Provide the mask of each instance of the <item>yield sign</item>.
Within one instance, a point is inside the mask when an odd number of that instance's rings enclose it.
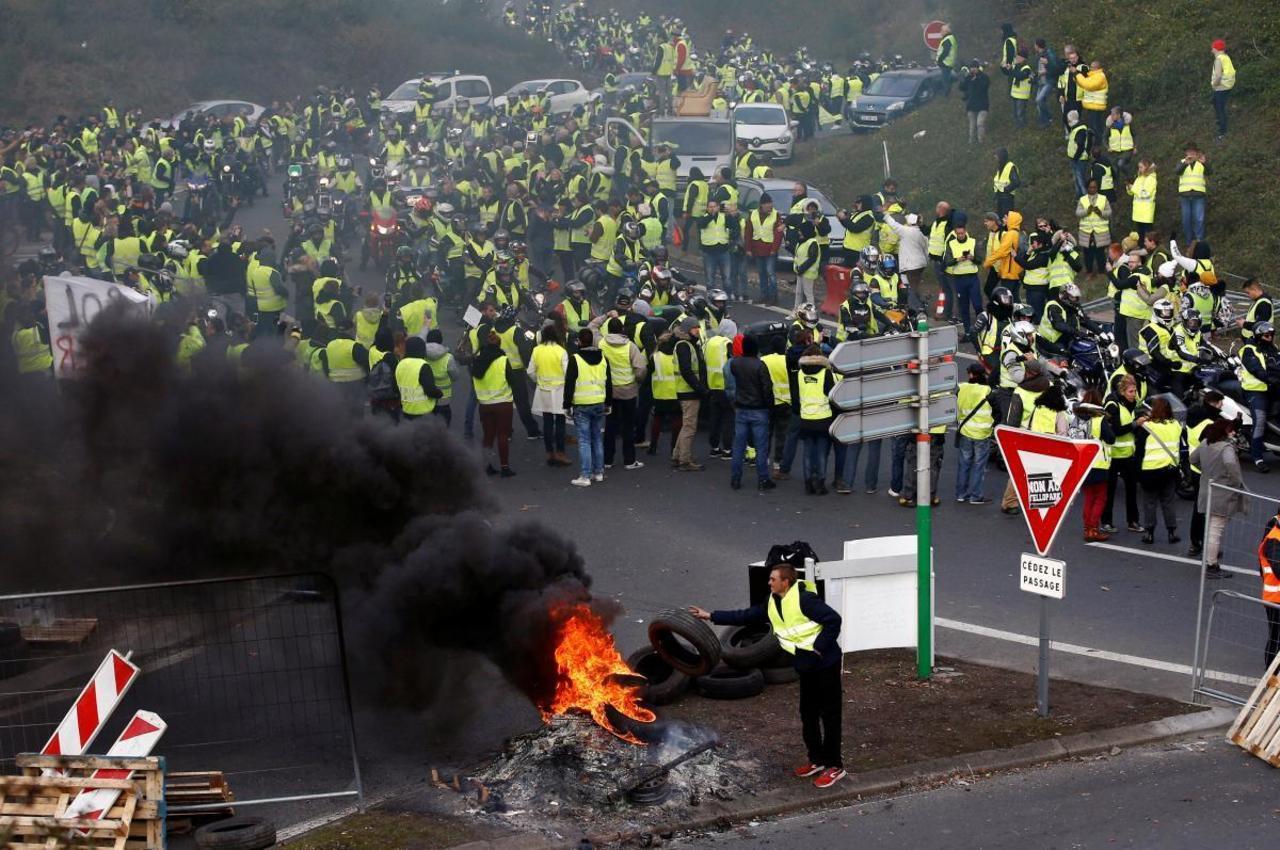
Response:
[[[1075,440],[1002,425],[995,428],[995,437],[1011,479],[1035,546],[1041,556],[1046,555],[1067,512],[1102,446],[1097,440]]]
[[[923,33],[924,40],[927,46],[931,50],[936,51],[940,45],[943,37],[942,30],[945,22],[938,20],[932,20],[924,26]]]

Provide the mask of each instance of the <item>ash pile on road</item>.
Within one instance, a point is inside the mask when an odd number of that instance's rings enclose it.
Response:
[[[712,740],[715,733],[686,723],[657,721],[652,744],[640,747],[622,740],[579,713],[552,717],[544,728],[508,739],[501,755],[460,784],[472,813],[501,821],[520,829],[533,830],[561,837],[575,837],[584,833],[615,833],[694,813],[708,800],[731,800],[754,791],[761,765],[722,745],[703,752],[671,770],[661,781],[645,783],[625,794],[618,793],[647,765],[665,764]]]

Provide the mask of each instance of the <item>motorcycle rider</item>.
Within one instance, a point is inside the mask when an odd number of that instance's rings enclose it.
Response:
[[[1149,322],[1140,329],[1138,339],[1140,348],[1146,352],[1151,359],[1151,364],[1148,371],[1153,385],[1160,391],[1169,389],[1171,375],[1179,369],[1179,359],[1171,348],[1172,330],[1175,318],[1175,309],[1173,304],[1168,298],[1161,298],[1151,305],[1151,317]]]
[[[1011,320],[1014,306],[1012,293],[1007,287],[999,286],[992,291],[985,311],[979,315],[975,321],[972,334],[977,352],[986,368],[988,374],[994,374],[998,369],[1002,335]]]
[[[846,300],[841,304],[839,319],[836,330],[836,340],[841,342],[851,339],[860,339],[876,336],[886,327],[892,324],[884,315],[882,308],[874,303],[870,286],[858,275],[852,279]]]
[[[486,274],[483,285],[482,300],[491,301],[498,305],[500,309],[510,306],[518,308],[523,305],[525,297],[515,272],[514,258],[507,251],[497,251],[493,265]]]
[[[1181,305],[1184,310],[1188,308],[1196,310],[1200,317],[1205,330],[1211,331],[1218,327],[1217,311],[1219,306],[1218,302],[1207,285],[1198,281],[1186,286],[1181,296]],[[1259,317],[1256,321],[1269,320],[1269,311],[1267,317]],[[1246,332],[1242,326],[1241,332],[1243,337]]]
[[[1102,333],[1102,326],[1088,317],[1081,308],[1081,291],[1076,283],[1067,283],[1058,289],[1055,296],[1046,303],[1044,313],[1038,328],[1039,348],[1042,354],[1061,356],[1069,359],[1072,345],[1077,338],[1085,335],[1081,329],[1095,335]]]
[[[888,253],[883,253],[873,273],[865,277],[866,281],[874,290],[872,297],[884,309],[896,309],[905,304],[901,278],[898,269],[897,259],[895,255]]]
[[[1180,397],[1185,394],[1193,371],[1198,364],[1212,362],[1212,354],[1203,346],[1203,321],[1200,313],[1192,307],[1187,307],[1182,311],[1179,323],[1173,327],[1170,343],[1170,348],[1178,361],[1178,365],[1170,377],[1171,391]]]
[[[407,294],[409,287],[418,282],[422,277],[417,268],[415,253],[412,247],[405,244],[397,248],[395,256],[395,263],[388,267],[385,291],[388,303],[398,303]]]
[[[818,311],[812,302],[805,302],[796,309],[792,322],[788,330],[788,342],[794,346],[802,333],[808,333],[813,341],[817,342],[819,335],[819,320]]]
[[[1002,335],[1002,345],[999,363],[998,386],[992,394],[999,410],[1003,421],[1016,427],[1024,425],[1022,419],[1030,417],[1031,405],[1023,405],[1022,415],[1015,421],[1013,399],[1015,393],[1031,374],[1040,374],[1041,366],[1029,367],[1028,363],[1039,363],[1036,353],[1036,328],[1028,319],[1013,321]]]
[[[642,248],[639,241],[640,231],[638,223],[633,220],[625,220],[620,227],[605,269],[609,277],[609,288],[611,292],[618,292],[624,285],[627,278],[637,276],[642,254]]]
[[[1253,427],[1250,439],[1250,453],[1257,471],[1266,473],[1271,470],[1264,458],[1266,447],[1264,437],[1271,406],[1271,399],[1280,383],[1280,354],[1275,345],[1275,327],[1271,322],[1261,321],[1254,325],[1252,338],[1237,351],[1241,364],[1236,372],[1253,418]]]

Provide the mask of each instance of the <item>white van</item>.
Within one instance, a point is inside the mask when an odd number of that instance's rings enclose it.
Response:
[[[662,117],[651,121],[651,138],[647,140],[630,122],[622,118],[610,118],[606,120],[605,133],[596,141],[605,149],[612,161],[615,146],[609,136],[623,141],[629,146],[655,146],[665,143],[670,145],[679,162],[677,173],[679,190],[683,191],[691,169],[696,166],[709,179],[719,168],[733,165],[735,132],[733,123],[729,119],[704,117]]]
[[[489,106],[492,101],[492,87],[487,76],[438,73],[432,73],[428,77],[436,82],[436,99],[433,109],[437,111],[452,110],[457,97],[465,98],[474,106]],[[414,78],[404,82],[382,100],[383,113],[397,115],[413,111],[417,101],[418,88],[421,78]]]

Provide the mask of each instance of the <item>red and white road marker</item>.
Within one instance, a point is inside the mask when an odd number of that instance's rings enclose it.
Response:
[[[139,668],[114,649],[110,651],[41,751],[42,755],[83,755],[91,744],[140,672]]]
[[[134,715],[117,740],[107,752],[107,756],[139,758],[149,755],[167,729],[167,725],[156,713],[139,710]],[[81,791],[60,817],[102,820],[115,804],[121,793],[119,789],[98,789]],[[98,769],[90,775],[90,779],[129,779],[134,771],[126,769]]]

